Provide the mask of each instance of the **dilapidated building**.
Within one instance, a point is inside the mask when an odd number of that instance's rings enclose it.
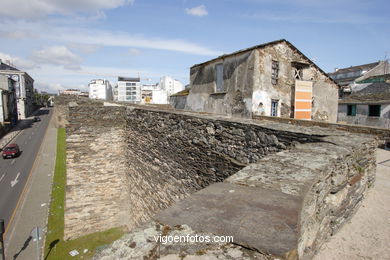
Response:
[[[231,54],[224,55],[203,63],[192,66],[190,72],[190,82],[191,88],[187,97],[185,109],[194,111],[215,113],[243,117],[250,117],[254,115],[276,116],[301,119],[309,119],[336,122],[337,117],[338,85],[323,71],[295,47],[286,40],[282,39],[235,52]]]
[[[377,82],[356,84],[352,94],[339,101],[338,117],[338,121],[343,123],[363,125],[390,129],[390,81],[388,82]]]

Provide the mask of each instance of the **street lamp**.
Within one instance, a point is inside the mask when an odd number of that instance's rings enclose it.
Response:
[[[2,260],[5,260],[5,254],[4,241],[3,236],[5,232],[4,221],[3,219],[0,219],[0,239],[2,254]]]

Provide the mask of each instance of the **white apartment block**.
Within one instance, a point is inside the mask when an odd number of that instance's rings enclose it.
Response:
[[[181,91],[185,88],[183,84],[179,81],[169,76],[164,76],[160,79],[160,83],[159,84],[161,89],[166,91],[168,96],[167,99],[168,101],[168,97],[171,95]]]
[[[168,95],[166,90],[160,89],[158,89],[152,92],[152,103],[155,104],[169,104],[168,99],[169,96]]]
[[[141,101],[141,87],[140,78],[139,78],[118,77],[118,101],[123,101],[127,102],[140,103]]]
[[[109,100],[113,100],[113,94],[112,87],[109,81],[107,80],[101,79],[97,79],[95,80],[91,80],[91,81],[88,86],[89,86],[89,98],[92,99]]]

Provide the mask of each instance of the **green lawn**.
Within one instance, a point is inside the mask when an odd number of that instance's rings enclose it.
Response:
[[[45,246],[44,259],[51,259],[55,260],[62,259],[89,259],[93,256],[96,248],[105,244],[109,244],[123,235],[123,232],[121,228],[116,228],[101,232],[90,234],[73,240],[65,241],[63,240],[64,230],[64,212],[66,177],[66,133],[64,128],[58,129],[57,146],[57,153],[54,177],[52,191],[52,198],[48,220],[48,228]],[[69,256],[69,251],[76,249],[80,254],[74,257]],[[83,253],[84,249],[88,249],[88,253]]]

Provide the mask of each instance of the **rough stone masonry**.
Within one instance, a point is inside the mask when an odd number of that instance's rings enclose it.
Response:
[[[234,244],[266,254],[291,259],[310,258],[327,238],[335,232],[351,217],[374,180],[375,154],[376,141],[372,137],[316,127],[308,128],[272,122],[258,122],[246,119],[235,119],[212,115],[184,112],[164,111],[153,108],[132,106],[108,107],[100,103],[85,103],[78,101],[69,108],[67,132],[67,185],[65,219],[65,238],[71,238],[117,226],[126,226],[133,233],[155,221],[171,230],[183,224],[196,232],[206,232],[218,235],[234,235]],[[165,250],[151,240],[146,243],[135,243],[130,249],[149,257],[160,257],[172,253],[172,248]],[[114,252],[114,247],[100,253],[101,258]],[[194,250],[181,248],[177,253],[192,254]],[[132,252],[127,252],[130,259]]]

